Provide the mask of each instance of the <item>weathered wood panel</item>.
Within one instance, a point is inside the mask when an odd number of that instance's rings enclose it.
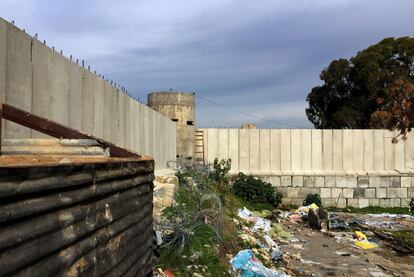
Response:
[[[94,164],[68,164],[45,167],[37,166],[22,168],[0,168],[0,276],[11,275],[22,276],[146,276],[151,272],[154,261],[153,254],[152,203],[154,161],[138,161],[113,162]]]

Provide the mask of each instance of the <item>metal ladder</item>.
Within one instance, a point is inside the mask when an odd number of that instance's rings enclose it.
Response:
[[[194,154],[195,152],[195,163],[198,164],[205,165],[205,161],[204,142],[204,131],[202,130],[197,129],[196,131],[195,129],[195,140],[194,144],[195,148]]]

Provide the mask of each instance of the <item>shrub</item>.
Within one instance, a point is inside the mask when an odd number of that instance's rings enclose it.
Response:
[[[282,194],[275,189],[270,183],[264,182],[260,179],[252,176],[247,176],[240,172],[238,176],[234,183],[233,188],[234,193],[239,196],[248,201],[256,203],[268,203],[275,207],[277,207],[281,204],[282,200]]]
[[[306,206],[310,205],[310,204],[314,203],[319,207],[323,206],[322,205],[321,199],[319,194],[317,193],[313,194],[308,194],[303,202],[303,205]]]
[[[226,177],[231,168],[231,159],[223,159],[219,161],[216,157],[213,164],[213,170],[211,174],[211,178],[216,181],[219,182],[227,182],[227,177]]]

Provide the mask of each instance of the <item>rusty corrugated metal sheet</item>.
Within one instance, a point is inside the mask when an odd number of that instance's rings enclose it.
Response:
[[[0,276],[11,275],[26,276],[145,276],[151,272],[153,267],[152,222],[152,205],[154,160],[118,160],[113,162],[109,160],[104,163],[71,164],[48,166],[29,166],[17,168],[0,168]]]

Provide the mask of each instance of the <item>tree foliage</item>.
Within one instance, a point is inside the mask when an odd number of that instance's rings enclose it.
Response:
[[[389,38],[369,47],[350,59],[340,59],[332,61],[329,66],[322,71],[320,75],[323,84],[312,89],[307,98],[310,106],[305,110],[308,118],[316,128],[399,128],[404,135],[414,123],[409,114],[409,108],[413,113],[412,98],[408,92],[414,81],[414,38],[403,37],[397,39]]]

